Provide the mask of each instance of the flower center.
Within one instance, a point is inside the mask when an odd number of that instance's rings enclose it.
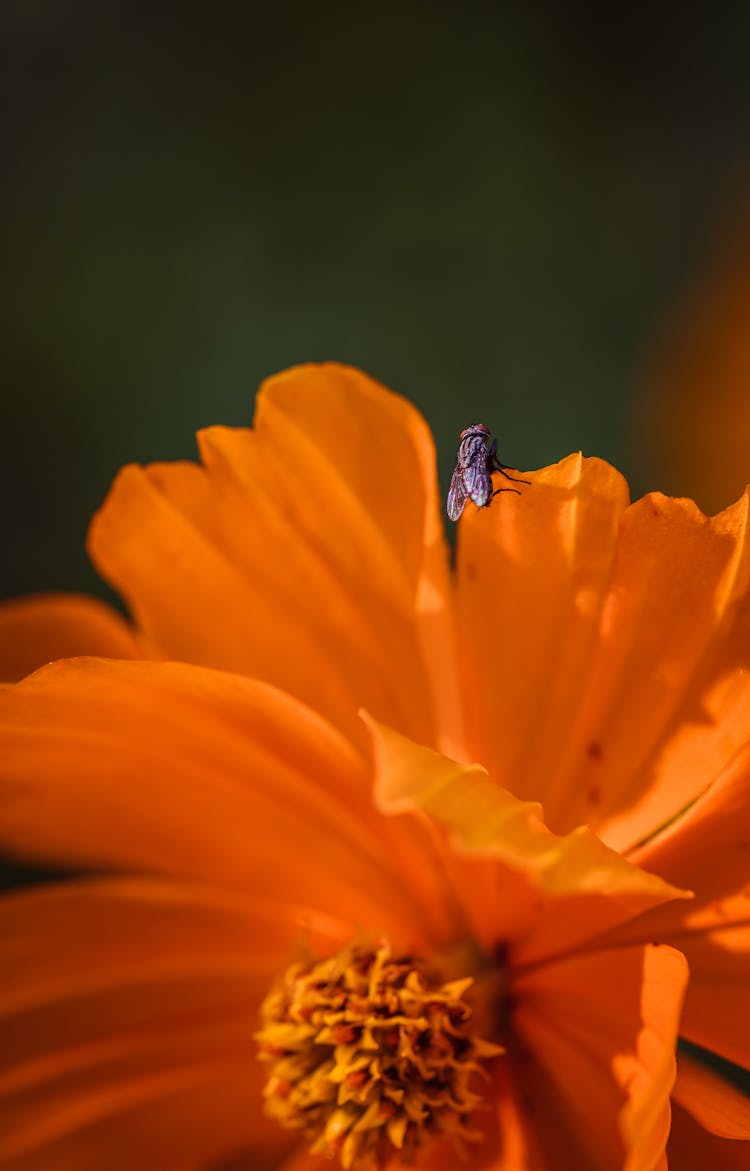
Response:
[[[344,1168],[380,1168],[397,1152],[408,1162],[434,1137],[448,1136],[461,1154],[465,1144],[478,1141],[483,1135],[470,1127],[469,1119],[482,1097],[470,1087],[477,1074],[487,1076],[481,1063],[503,1052],[501,1047],[478,1038],[470,1029],[472,1010],[464,997],[473,980],[469,978],[442,983],[428,972],[426,966],[410,956],[394,956],[386,943],[374,948],[351,945],[327,960],[294,963],[274,986],[262,1005],[262,1027],[256,1035],[260,1058],[271,1066],[264,1092],[267,1113],[287,1128],[300,1129],[312,1143],[312,1153],[338,1156]]]

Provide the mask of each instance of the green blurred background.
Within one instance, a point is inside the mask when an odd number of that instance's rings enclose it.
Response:
[[[4,229],[2,330],[4,551],[0,589],[4,596],[57,587],[101,591],[82,548],[88,520],[121,463],[192,455],[194,429],[213,422],[249,423],[254,388],[269,373],[302,360],[335,358],[355,363],[416,401],[436,429],[443,484],[449,477],[460,427],[480,419],[500,434],[502,458],[519,467],[535,467],[578,448],[616,461],[639,491],[660,484],[659,464],[644,460],[649,413],[640,390],[642,365],[671,307],[702,262],[718,223],[745,189],[750,149],[750,8],[744,4],[652,7],[513,3],[244,4],[176,5],[108,0],[8,0],[0,7],[4,156],[0,203]]]

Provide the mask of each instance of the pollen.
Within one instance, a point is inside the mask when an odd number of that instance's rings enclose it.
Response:
[[[440,1136],[451,1140],[459,1155],[483,1136],[472,1124],[472,1116],[482,1101],[480,1080],[487,1077],[486,1062],[503,1052],[501,1047],[479,1038],[471,1031],[472,1009],[466,998],[472,978],[443,983],[414,957],[393,955],[385,942],[376,948],[350,945],[329,959],[292,964],[271,990],[262,1007],[262,1027],[256,1035],[260,1059],[271,1066],[264,1093],[266,1111],[283,1126],[303,1132],[313,1153],[338,1158],[345,1169],[381,1169],[394,1156],[411,1163],[425,1146]]]

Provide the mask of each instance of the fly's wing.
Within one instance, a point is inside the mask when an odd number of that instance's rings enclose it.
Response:
[[[474,445],[463,471],[463,475],[466,491],[473,502],[479,507],[487,506],[492,496],[493,490],[489,457],[483,442]]]
[[[464,477],[464,470],[458,463],[454,470],[452,477],[447,499],[447,512],[450,520],[456,522],[462,513],[468,497],[468,491]]]

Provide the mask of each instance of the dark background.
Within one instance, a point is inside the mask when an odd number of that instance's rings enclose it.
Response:
[[[215,422],[249,423],[254,389],[265,375],[301,360],[335,358],[357,364],[416,401],[437,431],[442,481],[448,481],[459,428],[480,419],[499,432],[506,462],[534,467],[579,448],[617,462],[639,492],[657,485],[690,492],[690,484],[664,485],[658,457],[648,459],[649,406],[643,373],[666,316],[703,263],[728,209],[744,199],[750,156],[750,5],[645,6],[415,2],[173,5],[106,0],[7,0],[0,8],[3,178],[0,193],[2,226],[3,547],[0,592],[6,596],[46,588],[99,588],[82,550],[86,525],[119,464],[191,455],[195,428]]]

